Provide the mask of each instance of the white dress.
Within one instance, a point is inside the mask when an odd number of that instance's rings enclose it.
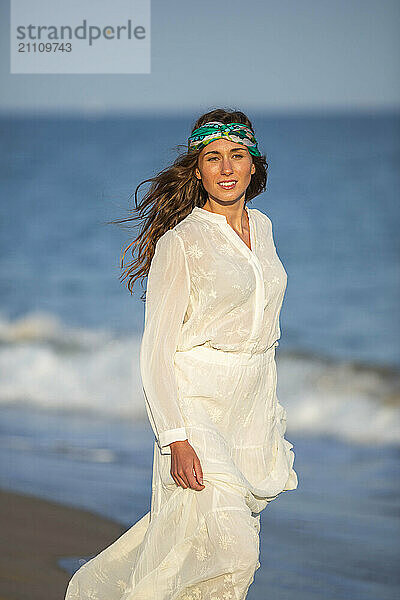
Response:
[[[151,509],[116,541],[81,567],[73,576],[67,589],[66,600],[243,600],[259,566],[260,512],[282,492],[297,488],[298,478],[293,468],[294,458],[293,446],[284,436],[286,429],[286,411],[277,399],[275,351],[280,335],[279,317],[287,283],[287,275],[275,249],[270,218],[259,210],[246,208],[249,217],[251,251],[223,216],[195,206],[190,214],[158,240],[148,276],[144,330],[140,352],[140,365],[147,412],[155,436],[153,466]],[[170,442],[189,439],[201,462],[205,487],[200,491],[179,487],[170,474]]]

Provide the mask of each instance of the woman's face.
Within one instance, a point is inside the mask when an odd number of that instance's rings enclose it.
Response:
[[[210,199],[225,202],[233,203],[241,199],[250,183],[252,174],[254,174],[256,169],[251,156],[246,147],[240,144],[221,138],[206,145],[202,150],[198,159],[198,165],[195,170],[195,176],[202,181],[204,187],[208,194]]]

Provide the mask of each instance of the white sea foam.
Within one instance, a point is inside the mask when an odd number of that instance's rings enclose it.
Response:
[[[139,367],[140,336],[136,334],[121,336],[108,331],[66,327],[53,314],[33,313],[15,321],[0,320],[0,405],[29,405],[61,412],[95,412],[98,416],[147,420]],[[277,352],[278,380],[278,398],[287,410],[287,430],[289,439],[292,432],[300,432],[312,435],[330,435],[362,444],[400,443],[400,374],[392,369],[369,365],[361,365],[350,362],[339,362],[301,353],[283,352],[280,345]]]

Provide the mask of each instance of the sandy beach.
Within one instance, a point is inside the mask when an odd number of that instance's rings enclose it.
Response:
[[[30,496],[0,490],[0,529],[2,533],[0,537],[0,600],[63,600],[69,575],[58,566],[57,559],[67,556],[87,556],[98,553],[122,534],[125,528],[111,520],[103,518],[88,511],[67,507],[60,504]]]

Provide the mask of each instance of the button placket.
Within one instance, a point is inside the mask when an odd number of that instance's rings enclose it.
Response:
[[[249,210],[245,209],[249,217],[250,237],[252,250],[249,249],[247,245],[233,229],[225,219],[224,228],[230,238],[239,250],[246,255],[255,275],[256,282],[255,297],[254,316],[252,329],[248,340],[249,344],[257,341],[259,335],[263,320],[265,293],[262,267],[258,258],[255,253],[256,245],[255,233],[253,220]],[[250,354],[253,355],[252,349]]]

